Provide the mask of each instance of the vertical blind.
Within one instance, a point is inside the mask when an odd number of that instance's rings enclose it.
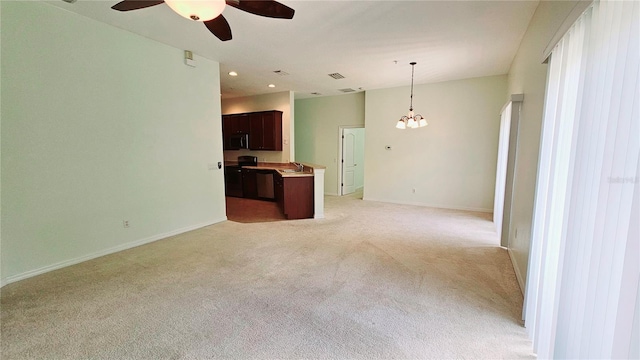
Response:
[[[640,1],[603,1],[593,3],[567,32],[551,53],[541,143],[525,309],[525,325],[534,341],[534,349],[540,358],[605,358],[638,356],[637,323],[639,307],[640,260],[638,204],[640,195],[638,166],[640,151],[639,73],[640,63]]]

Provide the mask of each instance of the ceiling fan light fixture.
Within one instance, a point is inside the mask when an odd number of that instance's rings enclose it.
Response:
[[[226,5],[225,0],[165,0],[165,3],[174,11],[185,18],[202,22],[211,20],[219,16],[223,11]]]
[[[232,39],[232,32],[228,22],[222,13],[225,9],[227,4],[230,6],[245,12],[265,17],[292,19],[295,13],[294,9],[288,7],[275,0],[241,0],[208,0],[123,0],[110,7],[114,10],[124,12],[152,7],[166,3],[172,10],[185,18],[200,22],[215,36],[222,41],[228,41]]]

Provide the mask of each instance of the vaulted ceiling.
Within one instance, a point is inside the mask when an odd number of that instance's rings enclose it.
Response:
[[[220,62],[222,97],[227,98],[293,90],[297,98],[342,94],[341,89],[365,90],[409,85],[411,75],[410,61],[416,61],[415,84],[506,74],[539,1],[357,1],[349,0],[319,1],[281,0],[284,4],[296,10],[292,20],[261,17],[227,6],[223,13],[231,27],[234,39],[224,42],[218,40],[201,24],[181,17],[164,4],[134,11],[118,12],[109,8],[119,1],[79,0],[73,4],[55,0],[48,3],[178,48],[192,51],[196,55]],[[344,78],[336,80],[328,74],[340,73]],[[231,70],[238,72],[237,78],[226,75]],[[274,84],[276,88],[268,88],[267,84]]]

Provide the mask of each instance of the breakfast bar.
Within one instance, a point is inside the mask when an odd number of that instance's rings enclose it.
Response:
[[[225,162],[225,185],[226,195],[230,196],[277,202],[280,209],[287,219],[324,218],[324,177],[325,167],[316,164],[292,162],[288,163],[279,163],[257,162],[257,158],[250,156],[240,156],[237,162]]]

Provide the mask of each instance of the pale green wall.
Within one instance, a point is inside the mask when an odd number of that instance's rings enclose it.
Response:
[[[492,211],[495,182],[500,111],[505,102],[507,87],[507,75],[500,75],[415,86],[413,101],[414,110],[427,118],[429,125],[425,128],[401,130],[395,128],[397,120],[408,111],[407,104],[410,92],[408,87],[366,91],[366,123],[364,199],[388,202],[412,204],[445,208]],[[384,146],[391,146],[391,150],[386,150]]]
[[[325,179],[325,194],[337,195],[338,184],[339,138],[339,126],[357,125],[364,126],[364,106],[365,97],[363,92],[352,94],[295,100],[295,144],[296,160],[326,166]]]
[[[197,68],[184,66],[182,50],[170,47],[41,2],[13,2],[1,1],[2,82],[1,87],[1,172],[2,214],[1,235],[2,281],[6,283],[89,258],[225,219],[223,172],[216,168],[208,171],[208,166],[222,160],[219,78],[219,64],[196,56]],[[123,228],[124,219],[130,220],[130,229]]]
[[[293,116],[293,92],[289,91],[234,98],[222,100],[222,113],[227,114],[273,110],[279,110],[283,112],[282,127],[282,151],[257,151],[245,149],[241,150],[224,150],[225,161],[236,161],[239,155],[250,155],[257,156],[260,162],[266,162],[287,163],[294,160],[294,148],[292,136],[294,123]]]
[[[547,72],[548,65],[542,63],[544,50],[548,45],[557,30],[576,4],[576,1],[541,1],[522,40],[518,51],[510,68],[507,97],[511,94],[524,94],[524,100],[521,108],[513,192],[512,207],[509,235],[509,249],[520,284],[522,288],[526,282],[532,222],[534,197],[537,171],[537,166]],[[519,232],[516,238],[516,228]]]

